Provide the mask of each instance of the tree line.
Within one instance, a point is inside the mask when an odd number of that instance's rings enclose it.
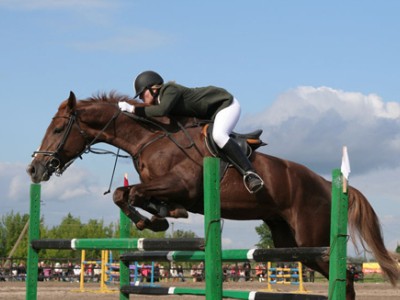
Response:
[[[58,239],[89,238],[119,238],[119,222],[117,221],[105,225],[103,220],[91,219],[86,223],[82,222],[79,217],[75,217],[69,212],[61,221],[59,225],[47,227],[42,216],[40,226],[40,234],[41,238]],[[2,215],[0,221],[0,257],[8,257],[29,219],[29,214],[24,214],[16,213],[12,212]],[[177,230],[170,234],[166,232],[154,232],[147,230],[140,231],[131,223],[130,233],[130,237],[135,238],[189,238],[198,237],[195,233],[191,231]],[[80,259],[80,251],[68,250],[47,249],[40,252],[40,257],[44,259],[62,258],[69,259]],[[259,241],[256,245],[257,248],[274,248],[271,232],[268,226],[264,222],[259,226],[254,228],[259,237]],[[19,243],[12,256],[19,258],[26,259],[27,255],[28,241],[27,233],[25,234]],[[87,250],[87,257],[99,257],[101,250]],[[393,251],[400,253],[400,245]]]
[[[44,239],[62,239],[85,238],[118,238],[120,230],[118,221],[106,225],[103,220],[91,219],[84,224],[79,217],[75,217],[69,212],[61,221],[59,225],[50,227],[46,226],[42,217],[40,223],[40,236]],[[13,211],[2,216],[0,220],[0,257],[8,257],[29,219],[29,214],[14,213]],[[135,238],[165,238],[172,237],[176,238],[183,237],[188,238],[197,237],[195,233],[191,231],[175,230],[172,235],[165,232],[154,232],[147,230],[140,231],[132,224],[130,230],[130,237]],[[40,251],[40,255],[41,259],[65,258],[66,259],[79,259],[81,254],[80,251],[68,250],[45,249]],[[28,241],[28,237],[26,233],[20,241],[12,256],[17,258],[26,259],[27,255]],[[102,250],[89,250],[85,252],[87,257],[99,257]]]

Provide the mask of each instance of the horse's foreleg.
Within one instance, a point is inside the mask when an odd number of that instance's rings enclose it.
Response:
[[[159,217],[188,218],[188,212],[183,206],[175,202],[176,199],[189,199],[186,195],[187,191],[180,183],[179,179],[170,177],[171,178],[154,179],[149,183],[143,183],[132,186],[132,187],[129,193],[129,202],[134,204],[134,206],[142,208],[150,213]]]
[[[115,190],[113,195],[113,199],[115,204],[120,207],[120,208],[124,213],[126,215],[131,219],[139,230],[142,230],[147,228],[153,231],[165,231],[168,229],[169,225],[168,221],[164,219],[154,217],[150,220],[144,216],[139,213],[133,206],[133,205],[129,203],[129,194],[131,187],[120,187]]]

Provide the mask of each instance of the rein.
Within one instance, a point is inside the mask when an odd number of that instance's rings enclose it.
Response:
[[[137,160],[142,152],[149,146],[155,142],[165,137],[169,139],[181,150],[186,153],[186,150],[194,147],[201,157],[204,156],[185,127],[178,121],[174,120],[177,124],[180,129],[184,134],[190,142],[188,146],[181,145],[173,136],[173,132],[168,131],[165,127],[156,122],[149,118],[141,117],[134,114],[123,112],[126,116],[139,122],[144,123],[156,128],[162,132],[162,134],[156,136],[146,142],[142,144],[137,153],[132,156],[135,162],[135,166],[137,164]],[[193,127],[201,126],[200,122],[190,125]]]

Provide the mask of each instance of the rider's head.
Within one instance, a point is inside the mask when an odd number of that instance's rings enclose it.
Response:
[[[148,90],[150,94],[153,98],[157,96],[159,90],[164,82],[163,78],[157,73],[153,71],[144,71],[138,75],[134,81],[135,96],[134,98],[138,97],[143,100],[143,94]]]

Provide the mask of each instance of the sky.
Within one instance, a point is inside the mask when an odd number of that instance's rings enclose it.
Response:
[[[101,92],[115,91],[133,96],[132,82],[136,75],[145,70],[155,70],[165,78],[190,87],[213,85],[227,88],[242,104],[242,116],[235,131],[244,132],[259,128],[265,130],[261,138],[269,144],[259,151],[303,164],[329,180],[332,169],[340,167],[343,145],[348,147],[351,168],[350,183],[366,195],[381,220],[386,246],[393,251],[400,241],[400,154],[400,98],[398,92],[400,74],[399,1],[265,1],[261,0],[247,1],[171,1],[35,0],[0,0],[0,96],[2,107],[0,139],[0,216],[11,212],[28,213],[30,180],[25,171],[60,103],[67,98],[71,89],[80,100]],[[101,218],[106,224],[118,221],[119,212],[112,200],[112,193],[102,195],[108,188],[114,164],[114,157],[89,154],[77,161],[62,175],[42,184],[42,212],[47,226],[58,225],[68,212],[84,221]],[[223,235],[223,248],[251,248],[260,240],[254,228],[262,221],[234,221],[224,220]],[[139,181],[130,159],[119,159],[111,190],[123,184],[123,175],[127,173],[131,184]],[[171,230],[190,230],[203,237],[203,217],[192,213],[187,220],[172,220]],[[103,148],[114,149],[102,144]]]

